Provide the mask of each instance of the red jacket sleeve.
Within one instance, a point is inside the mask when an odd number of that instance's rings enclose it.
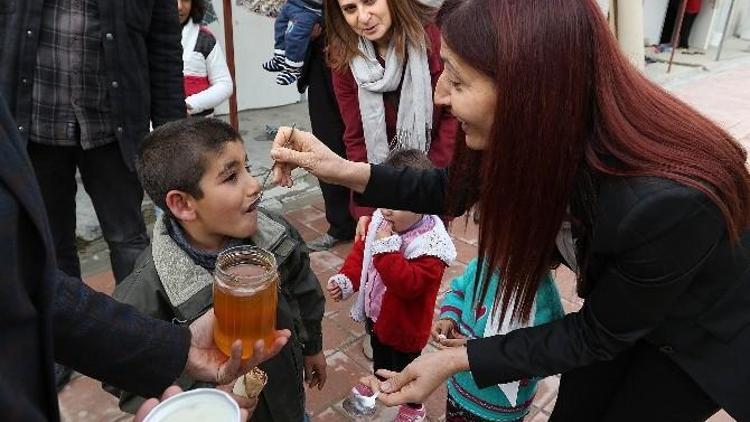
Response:
[[[352,248],[346,258],[339,273],[346,276],[351,282],[355,292],[359,290],[363,260],[364,252],[364,240],[359,240],[353,243]]]
[[[344,126],[344,130],[343,139],[346,149],[347,158],[352,161],[367,162],[367,155],[358,97],[358,88],[355,80],[349,68],[338,72],[332,72],[332,80],[335,94]]]
[[[433,120],[432,139],[430,149],[428,155],[432,163],[439,168],[445,168],[449,166],[452,161],[456,134],[458,129],[458,121],[445,107],[434,105],[433,110]],[[434,92],[439,79],[443,71],[443,65],[440,55],[441,41],[439,29],[436,25],[431,24],[424,27],[430,43],[430,47],[428,53],[428,61],[431,77],[432,88]]]
[[[446,265],[442,260],[431,256],[423,256],[409,261],[400,253],[384,253],[373,256],[373,262],[389,292],[401,298],[408,299],[419,297],[431,287],[440,284]]]

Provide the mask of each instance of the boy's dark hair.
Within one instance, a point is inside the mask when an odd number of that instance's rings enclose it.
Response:
[[[141,146],[135,163],[138,176],[144,189],[155,204],[169,213],[166,203],[166,194],[171,190],[179,190],[199,199],[203,196],[199,183],[208,166],[210,157],[219,154],[228,142],[243,142],[239,133],[230,124],[215,118],[191,117],[162,125],[146,136]]]
[[[415,149],[403,149],[401,150],[395,150],[390,153],[385,160],[384,164],[399,168],[413,168],[419,170],[429,170],[435,168],[425,152]]]
[[[192,18],[193,22],[199,25],[203,23],[206,12],[206,0],[191,0],[191,11],[188,17]]]

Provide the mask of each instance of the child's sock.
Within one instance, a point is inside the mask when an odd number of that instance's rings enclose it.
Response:
[[[278,74],[276,78],[276,83],[280,85],[289,85],[295,83],[301,74],[301,69],[304,62],[292,62],[286,58],[284,63],[285,69]]]
[[[285,68],[284,64],[285,58],[285,54],[283,50],[275,50],[274,55],[272,59],[262,64],[263,69],[270,72],[282,72]]]

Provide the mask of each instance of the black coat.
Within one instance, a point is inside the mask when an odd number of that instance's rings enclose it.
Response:
[[[591,229],[590,259],[586,275],[593,286],[581,310],[549,324],[517,330],[506,335],[469,341],[468,352],[472,374],[480,387],[532,376],[547,376],[612,358],[640,340],[653,344],[674,361],[712,398],[737,420],[750,420],[750,362],[748,355],[750,348],[750,232],[744,231],[738,244],[731,244],[722,214],[706,195],[694,189],[665,179],[644,177],[630,178],[612,177],[600,181],[596,218]],[[439,213],[443,210],[447,172],[443,170],[420,171],[373,166],[370,181],[364,193],[354,198],[368,205],[401,208],[405,205],[418,212]]]
[[[186,117],[181,40],[181,27],[178,20],[175,0],[107,0],[99,2],[99,10],[106,76],[110,82],[109,94],[115,132],[125,163],[132,169],[139,145],[149,130],[149,121],[156,125]],[[32,87],[44,0],[0,0],[0,92],[5,98],[15,119],[23,140],[27,142],[32,110]]]
[[[92,377],[150,396],[158,396],[184,369],[190,337],[187,329],[142,316],[131,307],[119,304],[110,298],[89,288],[78,279],[67,276],[56,269],[55,255],[43,202],[30,162],[5,103],[0,93],[0,413],[4,421],[55,421],[59,419],[57,396],[53,371],[53,359]],[[23,3],[19,1],[0,2],[1,7]]]

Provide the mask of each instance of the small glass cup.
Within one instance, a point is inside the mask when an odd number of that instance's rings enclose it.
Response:
[[[351,391],[349,396],[343,401],[342,406],[348,415],[354,418],[358,418],[362,417],[371,416],[377,411],[377,400],[378,393],[373,391],[369,386],[360,383],[354,386]]]
[[[279,277],[274,256],[271,252],[254,246],[238,246],[226,250],[220,253],[217,259],[214,274],[213,296],[216,321],[214,328],[214,340],[218,348],[229,357],[231,350],[231,345],[237,339],[241,339],[243,347],[242,359],[247,359],[252,356],[254,345],[257,340],[263,339],[267,348],[274,343],[275,333]]]

